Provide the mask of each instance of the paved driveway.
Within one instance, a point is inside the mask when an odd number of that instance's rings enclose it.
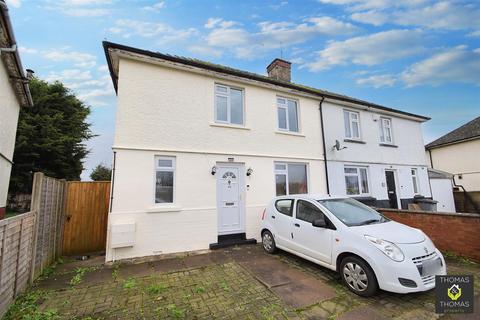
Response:
[[[209,318],[230,319],[436,319],[441,316],[434,313],[434,292],[404,295],[382,292],[377,296],[367,299],[356,296],[343,287],[338,276],[333,272],[286,253],[266,255],[259,245],[225,249],[204,254],[172,258],[138,264],[125,264],[103,267],[103,256],[84,261],[72,261],[61,264],[47,277],[37,282],[31,290],[17,301],[6,318],[17,319],[25,315],[38,319],[203,319]],[[451,259],[447,262],[451,274],[472,274],[476,275],[477,313],[468,317],[479,320],[480,265]]]

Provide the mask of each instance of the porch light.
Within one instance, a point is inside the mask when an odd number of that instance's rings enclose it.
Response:
[[[215,175],[216,171],[217,171],[217,167],[215,166],[214,165],[211,169],[211,174],[214,175]]]
[[[251,176],[252,172],[253,174],[253,169],[250,167],[249,167],[246,172],[247,177],[248,176]]]

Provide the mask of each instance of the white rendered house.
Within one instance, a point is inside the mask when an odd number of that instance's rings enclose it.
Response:
[[[398,125],[406,126],[420,143],[421,151],[423,147],[419,122],[427,119],[351,98],[290,83],[290,63],[276,58],[267,68],[267,77],[200,61],[147,51],[104,41],[104,49],[118,100],[114,146],[114,169],[106,255],[106,261],[168,253],[207,249],[223,245],[225,241],[248,242],[260,237],[260,223],[263,210],[272,197],[283,194],[310,193],[328,193],[329,185],[337,187],[331,177],[327,185],[327,173],[323,147],[338,138],[336,134],[325,134],[325,145],[321,117],[335,118],[337,110],[340,115],[337,126],[343,130],[343,107],[362,111],[368,107],[371,112],[398,118]],[[418,187],[426,189],[422,171],[426,161],[424,157],[417,160],[413,158],[399,163],[418,168]],[[399,151],[417,152],[416,147],[398,147]],[[346,180],[342,171],[334,180]],[[356,158],[352,148],[346,153]],[[337,193],[344,194],[345,190],[337,189]],[[371,166],[364,161],[363,166]]]
[[[16,135],[17,125],[20,107],[29,107],[33,105],[28,85],[28,79],[26,79],[18,52],[18,47],[14,35],[6,4],[3,0],[0,0],[0,55],[1,59],[0,64],[0,218],[4,216],[5,210],[9,183]]]

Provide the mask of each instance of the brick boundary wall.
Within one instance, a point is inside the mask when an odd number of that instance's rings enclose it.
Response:
[[[388,209],[376,209],[390,219],[421,230],[426,233],[440,250],[451,252],[458,255],[467,257],[480,263],[480,215],[467,213],[451,213],[429,212]]]

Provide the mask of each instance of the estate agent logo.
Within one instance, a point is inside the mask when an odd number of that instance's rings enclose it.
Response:
[[[436,288],[436,313],[473,313],[473,282],[474,280],[472,275],[454,275],[450,276],[435,276]]]

